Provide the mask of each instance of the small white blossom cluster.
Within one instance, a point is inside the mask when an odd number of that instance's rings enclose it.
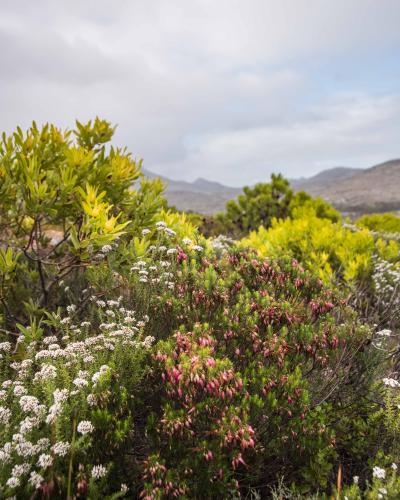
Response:
[[[122,298],[108,300],[87,296],[97,305],[102,322],[95,335],[91,334],[91,322],[74,323],[73,316],[76,310],[76,306],[69,306],[66,317],[62,319],[60,336],[52,335],[36,341],[28,341],[22,336],[27,359],[10,363],[4,356],[0,359],[0,373],[10,373],[9,378],[0,382],[0,427],[2,431],[0,439],[0,471],[6,471],[3,485],[19,494],[18,487],[25,488],[27,484],[36,489],[40,488],[53,467],[61,460],[67,460],[71,450],[67,435],[63,440],[54,434],[54,426],[61,417],[69,415],[70,405],[81,395],[90,407],[95,407],[101,399],[101,380],[112,370],[106,362],[110,357],[127,350],[150,349],[156,339],[144,335],[144,329],[149,320],[148,316],[138,318],[136,312],[122,306]],[[82,413],[76,427],[79,436],[90,436],[95,430],[93,423]],[[107,469],[102,465],[93,465],[92,478],[99,479],[106,475]],[[9,342],[0,342],[1,353],[11,353],[12,347]]]
[[[224,235],[220,235],[217,237],[212,239],[211,241],[211,245],[213,249],[218,251],[222,254],[226,252],[231,248],[234,243],[234,240]]]
[[[173,289],[175,285],[173,279],[173,274],[164,270],[171,266],[171,262],[166,260],[162,260],[158,262],[158,266],[154,265],[148,266],[146,262],[140,259],[131,269],[131,273],[136,273],[139,279],[140,283],[164,284],[167,288]],[[167,256],[171,256],[178,251],[174,247],[169,249],[165,249]]]
[[[382,380],[385,385],[392,388],[396,388],[400,387],[400,383],[396,380],[395,379],[386,377],[387,378],[383,378]]]
[[[397,324],[400,320],[400,267],[396,264],[380,259],[376,259],[375,262],[374,271],[372,276],[374,285],[376,298],[375,303],[375,307],[381,310],[384,314],[384,319],[389,321],[392,324]]]
[[[385,479],[386,475],[385,469],[381,468],[377,466],[374,466],[373,469],[373,477],[377,478],[378,479]]]
[[[90,434],[94,431],[94,427],[90,421],[80,421],[77,427],[78,434],[79,433],[83,435]]]
[[[97,465],[92,468],[91,476],[96,479],[100,479],[104,477],[107,473],[107,468],[101,465]]]
[[[161,221],[160,221],[156,223],[156,229],[159,233],[163,233],[168,236],[175,236],[176,234],[176,232],[170,228],[168,228],[165,222]]]

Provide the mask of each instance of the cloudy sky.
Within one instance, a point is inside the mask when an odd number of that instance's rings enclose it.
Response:
[[[86,120],[99,115],[119,125],[113,143],[127,146],[136,157],[142,157],[146,168],[173,178],[191,180],[202,177],[238,186],[268,179],[271,172],[279,171],[290,177],[309,176],[325,168],[339,165],[365,167],[400,156],[400,0],[394,0],[8,0],[0,0],[0,129],[10,131],[18,124],[26,128],[34,118],[38,123],[49,121],[70,128],[76,119]]]

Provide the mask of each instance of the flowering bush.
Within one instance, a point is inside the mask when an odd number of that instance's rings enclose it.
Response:
[[[187,238],[174,244],[175,233],[162,221],[158,222],[156,242],[135,258],[135,245],[128,248],[125,242],[107,252],[95,267],[87,269],[87,279],[91,284],[77,305],[71,304],[66,311],[49,314],[47,320],[23,329],[16,345],[2,344],[2,382],[1,481],[4,496],[16,495],[67,496],[139,495],[143,498],[237,496],[254,487],[263,492],[283,474],[292,481],[299,481],[310,491],[317,487],[327,487],[333,464],[344,453],[349,453],[348,434],[350,423],[366,419],[360,412],[369,391],[369,377],[353,378],[366,367],[362,353],[368,333],[341,300],[293,260],[264,261],[253,254],[227,248],[215,252]],[[114,289],[120,298],[105,298]]]
[[[93,321],[74,322],[75,307],[70,306],[68,315],[62,318],[54,314],[48,324],[54,328],[55,335],[43,336],[43,330],[27,329],[27,334],[19,337],[15,349],[7,341],[1,344],[0,370],[2,374],[0,397],[0,470],[1,498],[17,494],[18,498],[28,498],[37,490],[41,497],[89,496],[93,498],[128,489],[118,481],[122,469],[129,467],[134,479],[135,469],[128,454],[132,450],[125,448],[127,441],[133,446],[140,446],[135,442],[134,409],[138,402],[131,400],[147,369],[145,361],[154,339],[143,334],[145,322],[136,318],[134,312],[123,307],[120,300],[104,301],[91,297],[97,304]]]

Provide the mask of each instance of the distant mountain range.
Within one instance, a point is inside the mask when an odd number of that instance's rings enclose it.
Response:
[[[325,170],[309,178],[290,179],[290,183],[295,190],[303,190],[315,196],[320,196],[329,201],[341,211],[359,213],[363,212],[400,210],[400,159],[396,159],[365,169],[358,169],[346,167],[338,167]],[[211,214],[223,210],[227,201],[238,196],[242,192],[241,188],[229,187],[219,183],[200,178],[193,182],[179,181],[172,180],[145,170],[144,174],[149,178],[159,177],[167,184],[166,197],[169,203],[182,210],[199,212],[205,214]]]

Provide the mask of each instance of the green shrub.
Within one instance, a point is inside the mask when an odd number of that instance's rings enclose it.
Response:
[[[84,125],[78,122],[75,131],[63,131],[53,126],[46,125],[40,130],[35,124],[24,134],[20,128],[8,138],[4,133],[0,147],[0,268],[1,280],[0,299],[3,322],[6,327],[15,328],[16,323],[24,322],[30,314],[42,315],[42,308],[54,307],[61,298],[57,293],[59,282],[69,278],[77,285],[85,267],[96,259],[96,255],[123,235],[140,234],[140,230],[154,222],[154,218],[163,205],[161,181],[144,180],[139,184],[141,161],[137,162],[124,150],[104,146],[112,137],[114,130],[108,122],[97,119]]]
[[[245,187],[242,194],[238,196],[237,200],[230,200],[226,205],[226,211],[217,215],[217,221],[221,222],[225,227],[225,233],[235,236],[241,236],[257,228],[262,225],[268,228],[274,218],[286,218],[289,214],[289,207],[293,196],[293,192],[289,186],[289,182],[280,175],[276,175],[272,174],[270,183],[261,183],[257,184],[253,187]]]

